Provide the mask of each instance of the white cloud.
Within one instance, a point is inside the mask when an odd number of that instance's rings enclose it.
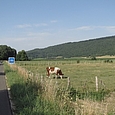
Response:
[[[37,24],[32,25],[36,27],[43,26],[48,26],[48,24],[46,23],[41,23]]]
[[[90,26],[81,26],[83,27],[78,27],[77,30],[87,30],[85,31],[89,30],[92,30],[94,28]]]
[[[115,33],[115,26],[105,26],[102,28],[104,28],[111,33]]]
[[[44,27],[49,25],[46,23],[38,23],[36,24],[21,24],[14,26],[17,28],[24,28],[37,27]],[[50,23],[57,23],[57,20],[51,20]]]
[[[48,26],[48,24],[46,23],[40,23],[38,24],[21,24],[14,26],[17,28],[24,28],[37,27]]]
[[[69,30],[75,30],[76,31],[80,30],[81,31],[85,31],[94,29],[94,27],[92,26],[83,26],[79,27],[71,29]]]
[[[96,30],[100,30],[100,29],[104,31],[107,31],[112,33],[115,32],[115,26],[80,26],[82,27],[73,28],[68,30],[75,31],[85,31]]]
[[[41,32],[37,33],[35,32],[31,32],[26,35],[29,37],[39,38],[42,37],[47,37],[53,34],[46,32]]]
[[[17,28],[27,28],[32,26],[29,24],[23,24],[21,25],[16,25]]]

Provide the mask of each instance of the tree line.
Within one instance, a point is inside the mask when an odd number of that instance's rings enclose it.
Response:
[[[11,46],[4,45],[0,45],[0,60],[8,60],[9,57],[16,57],[14,58],[18,61],[24,61],[28,60],[28,57],[25,51],[24,50],[20,51],[17,53],[17,51],[13,48],[9,47]]]

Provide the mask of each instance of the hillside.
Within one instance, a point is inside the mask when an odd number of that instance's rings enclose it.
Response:
[[[28,57],[33,59],[34,58],[50,58],[60,56],[68,58],[70,57],[74,57],[89,56],[94,56],[111,55],[115,55],[115,36],[111,36],[107,37],[100,38],[89,40],[77,42],[71,42],[57,45],[48,47],[46,48],[40,49],[36,49],[28,51],[27,52]]]

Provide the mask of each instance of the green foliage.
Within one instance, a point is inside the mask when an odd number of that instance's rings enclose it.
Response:
[[[0,60],[8,60],[8,57],[16,57],[16,50],[6,45],[0,45]]]
[[[94,101],[103,101],[105,97],[106,97],[109,92],[110,94],[110,92],[102,90],[103,91],[95,92],[97,91],[91,92],[85,92],[77,91],[76,94],[79,99],[90,99]]]
[[[27,61],[28,59],[28,57],[25,51],[23,50],[21,51],[19,51],[16,57],[16,60],[19,61]]]
[[[36,49],[29,51],[27,51],[27,54],[30,59],[39,58],[55,58],[59,56],[61,56],[65,58],[76,57],[85,57],[94,56],[111,55],[115,55],[115,36],[109,36],[111,37],[107,37],[95,39],[89,40],[78,42],[71,42],[63,44],[52,46],[42,49]]]

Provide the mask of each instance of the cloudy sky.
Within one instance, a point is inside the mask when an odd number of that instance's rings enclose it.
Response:
[[[11,47],[16,49],[17,51],[26,50],[26,51],[37,48],[44,48],[46,47],[64,43],[71,42],[76,42],[91,39],[108,36],[115,35],[115,0],[0,0],[0,45],[7,45]]]

